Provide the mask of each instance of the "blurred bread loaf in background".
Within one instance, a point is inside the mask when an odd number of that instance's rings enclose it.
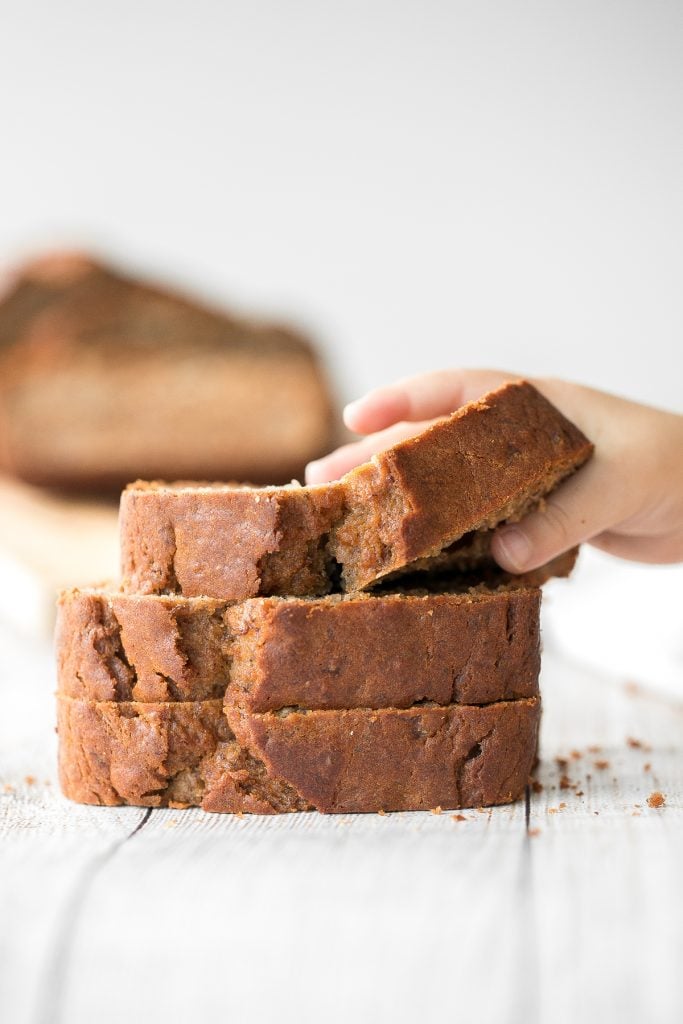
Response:
[[[276,484],[301,476],[305,463],[333,446],[333,404],[323,368],[311,343],[290,328],[233,316],[160,287],[138,281],[82,253],[65,251],[42,256],[17,269],[0,296],[0,471],[34,484],[70,490],[115,492],[135,478],[231,479]]]
[[[66,251],[47,254],[15,268],[0,287],[0,569],[5,584],[0,595],[0,623],[43,638],[50,635],[57,589],[118,575],[117,509],[120,490],[136,478],[231,480],[280,485],[302,475],[306,462],[335,446],[334,404],[321,362],[311,342],[289,328],[239,317],[136,279],[81,252]]]

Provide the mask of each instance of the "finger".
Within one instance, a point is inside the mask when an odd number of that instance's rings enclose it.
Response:
[[[353,468],[367,461],[375,454],[388,448],[402,440],[415,435],[429,426],[430,422],[416,423],[398,423],[387,429],[367,436],[358,441],[342,446],[323,458],[309,463],[306,467],[305,478],[307,484],[318,484],[337,479]]]
[[[627,485],[613,468],[596,456],[593,460],[566,481],[534,511],[517,523],[498,528],[492,540],[491,551],[498,564],[507,571],[518,573],[534,569],[574,546],[599,535],[626,518],[631,510]]]
[[[344,421],[349,429],[359,433],[368,433],[378,431],[400,421],[414,421],[434,418],[451,413],[465,403],[478,397],[509,380],[519,379],[513,374],[494,370],[468,369],[455,369],[433,372],[400,380],[390,386],[376,389],[346,406],[344,413]]]

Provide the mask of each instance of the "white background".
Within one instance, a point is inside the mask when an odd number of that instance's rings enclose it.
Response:
[[[11,257],[45,243],[77,241],[240,306],[292,315],[318,333],[337,369],[343,398],[401,374],[446,365],[498,365],[526,374],[557,373],[683,411],[683,4],[676,2],[527,2],[259,0],[119,0],[107,3],[88,0],[0,1],[0,257]]]
[[[327,350],[343,399],[402,374],[448,365],[496,365],[526,374],[557,373],[683,412],[683,4],[675,2],[466,2],[426,0],[380,2],[155,0],[0,2],[0,257],[9,261],[44,244],[80,243],[244,309],[291,316],[313,330]],[[655,651],[653,680],[672,685],[681,646],[680,605],[683,569],[632,569],[586,552],[574,586],[549,594],[548,613],[557,608],[557,632],[575,652],[647,678]]]

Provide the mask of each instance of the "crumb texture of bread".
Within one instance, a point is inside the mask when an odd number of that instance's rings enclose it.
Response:
[[[537,695],[540,664],[540,590],[519,588],[459,593],[396,593],[318,598],[256,598],[236,604],[205,598],[122,594],[119,590],[93,589],[64,591],[58,603],[56,642],[59,693],[69,697],[95,701],[176,702],[221,699],[259,713],[293,706],[311,709],[407,707],[419,702],[483,704]]]
[[[141,592],[199,594],[233,600],[272,595],[322,595],[340,587],[350,593],[373,585],[390,575],[429,569],[471,570],[491,564],[486,533],[503,521],[514,521],[532,509],[557,483],[580,466],[592,453],[592,444],[530,384],[522,381],[508,384],[441,421],[420,434],[387,450],[333,484],[306,488],[255,488],[133,484],[123,493],[121,505],[122,570],[125,589]]]
[[[33,483],[70,488],[118,490],[135,477],[219,477],[283,483],[302,472],[307,461],[326,452],[334,443],[333,402],[322,366],[309,341],[288,328],[238,317],[124,275],[79,253],[58,253],[33,262],[17,272],[13,288],[0,302],[0,412],[2,443],[0,463],[5,471]]]
[[[138,593],[175,593],[239,600],[260,594],[321,595],[330,589],[325,541],[335,520],[341,515],[344,497],[341,485],[318,488],[289,487],[277,488],[150,486],[133,484],[122,493],[120,515],[122,570],[125,590]]]
[[[123,703],[86,701],[60,696],[58,700],[59,773],[62,792],[70,799],[82,803],[113,806],[123,804],[154,807],[198,806],[213,812],[268,814],[310,809],[308,805],[286,783],[271,779],[257,760],[237,745],[219,700],[185,703]]]
[[[521,798],[535,759],[541,700],[532,698],[478,707],[455,705],[446,707],[424,706],[402,709],[288,712],[252,714],[230,707],[226,714],[240,744],[265,765],[270,775],[284,780],[320,812],[335,813],[406,810],[452,809],[508,803]]]
[[[223,698],[230,672],[230,634],[226,624],[227,604],[213,599],[126,595],[117,590],[93,589],[63,591],[58,600],[55,640],[59,692],[66,696],[97,701],[199,701]]]

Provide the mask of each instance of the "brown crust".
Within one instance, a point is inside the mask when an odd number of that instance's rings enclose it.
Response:
[[[593,447],[583,434],[527,381],[510,382],[415,436],[392,447],[345,477],[351,511],[333,532],[331,550],[342,566],[345,589],[359,589],[419,559],[437,554],[469,533],[492,528],[502,521],[515,521],[589,457]]]
[[[200,806],[208,811],[229,812],[278,813],[309,808],[287,784],[269,779],[260,764],[238,745],[224,716],[221,700],[189,703],[128,703],[94,702],[58,696],[59,772],[63,794],[76,802],[109,806],[123,804],[157,807]]]
[[[58,697],[59,767],[62,790],[69,799],[91,804],[183,807],[197,805],[209,811],[274,813],[315,808],[324,812],[442,809],[511,802],[522,795],[535,755],[540,703],[537,698],[479,707],[460,706],[348,711],[310,711],[305,713],[250,715],[232,708],[228,714],[238,736],[236,741],[218,701],[176,704],[92,702]]]
[[[240,743],[264,764],[270,776],[286,780],[306,800],[321,812],[334,813],[485,806],[511,802],[522,796],[534,762],[540,713],[540,699],[534,698],[478,707],[458,705],[400,709],[294,712],[290,714],[249,714],[235,707],[227,710],[228,719]]]
[[[232,649],[231,681],[226,694],[226,704],[238,704],[248,711],[263,712],[289,707],[328,709],[407,707],[424,700],[442,704],[481,704],[537,695],[540,664],[539,616],[541,592],[535,589],[473,594],[388,595],[316,600],[253,599],[230,608],[227,618],[235,638]]]
[[[56,637],[59,693],[70,697],[98,701],[197,701],[222,698],[259,712],[295,706],[310,708],[407,707],[419,701],[478,704],[537,695],[540,660],[539,625],[540,592],[536,589],[513,589],[489,592],[482,589],[475,593],[399,593],[313,599],[254,598],[237,606],[206,598],[125,595],[116,590],[70,590],[59,595]]]
[[[117,491],[139,475],[223,476],[280,484],[301,473],[307,460],[321,454],[334,442],[333,405],[323,369],[309,341],[288,328],[233,316],[169,290],[135,280],[78,253],[55,253],[20,268],[9,291],[0,298],[0,467],[28,481],[68,489]]]
[[[462,409],[416,437],[395,446],[328,487],[256,490],[225,486],[209,487],[135,484],[123,492],[121,507],[122,567],[126,589],[150,593],[179,591],[237,600],[268,594],[319,595],[330,591],[341,566],[341,587],[350,591],[370,586],[389,574],[424,567],[424,559],[438,558],[464,536],[522,516],[560,481],[590,457],[593,445],[532,386],[522,381],[508,384]],[[476,543],[467,567],[489,560],[486,543]]]

